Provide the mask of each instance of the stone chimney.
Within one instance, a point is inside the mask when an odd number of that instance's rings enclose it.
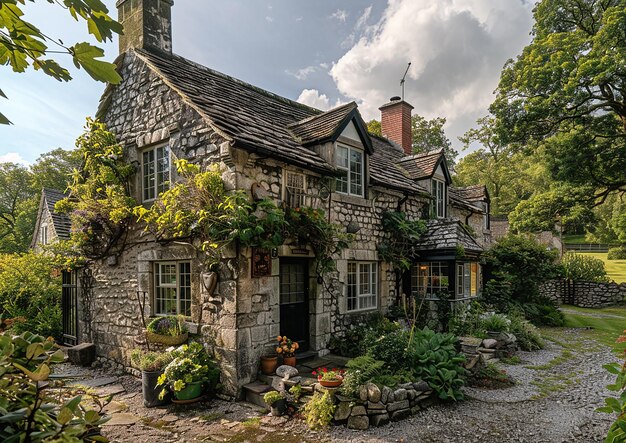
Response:
[[[396,96],[391,98],[389,103],[385,104],[379,108],[381,112],[381,129],[382,135],[400,145],[404,150],[407,155],[412,154],[412,142],[411,119],[411,112],[414,107],[400,98]]]
[[[119,49],[121,54],[132,48],[140,48],[160,51],[168,54],[172,54],[171,9],[174,0],[118,0],[116,4],[118,11],[118,20],[124,27],[124,34],[119,37]]]

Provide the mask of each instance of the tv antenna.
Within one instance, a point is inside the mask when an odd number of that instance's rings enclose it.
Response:
[[[405,79],[409,69],[411,65],[411,61],[410,63],[409,61],[405,72],[400,82],[401,88],[401,97],[404,102],[404,96],[405,88],[404,90],[405,83]]]

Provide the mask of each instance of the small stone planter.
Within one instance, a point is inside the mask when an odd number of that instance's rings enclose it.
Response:
[[[146,340],[151,343],[155,343],[162,344],[169,346],[176,346],[187,342],[188,338],[188,333],[180,334],[182,335],[173,336],[157,334],[150,331],[146,331]]]

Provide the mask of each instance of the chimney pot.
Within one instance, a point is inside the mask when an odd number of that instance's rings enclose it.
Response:
[[[390,98],[391,103],[392,102],[399,101],[401,100],[401,97],[399,96],[394,96]]]

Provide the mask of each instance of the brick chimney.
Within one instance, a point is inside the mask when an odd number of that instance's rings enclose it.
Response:
[[[407,155],[412,154],[412,142],[411,119],[411,112],[414,107],[400,98],[396,96],[391,98],[389,103],[385,104],[379,108],[381,112],[381,123],[382,135],[400,145],[404,150]]]
[[[174,0],[118,0],[116,4],[118,11],[118,21],[124,26],[124,34],[119,37],[119,49],[121,54],[132,48],[140,48],[160,51],[168,54],[172,54],[171,9]]]

